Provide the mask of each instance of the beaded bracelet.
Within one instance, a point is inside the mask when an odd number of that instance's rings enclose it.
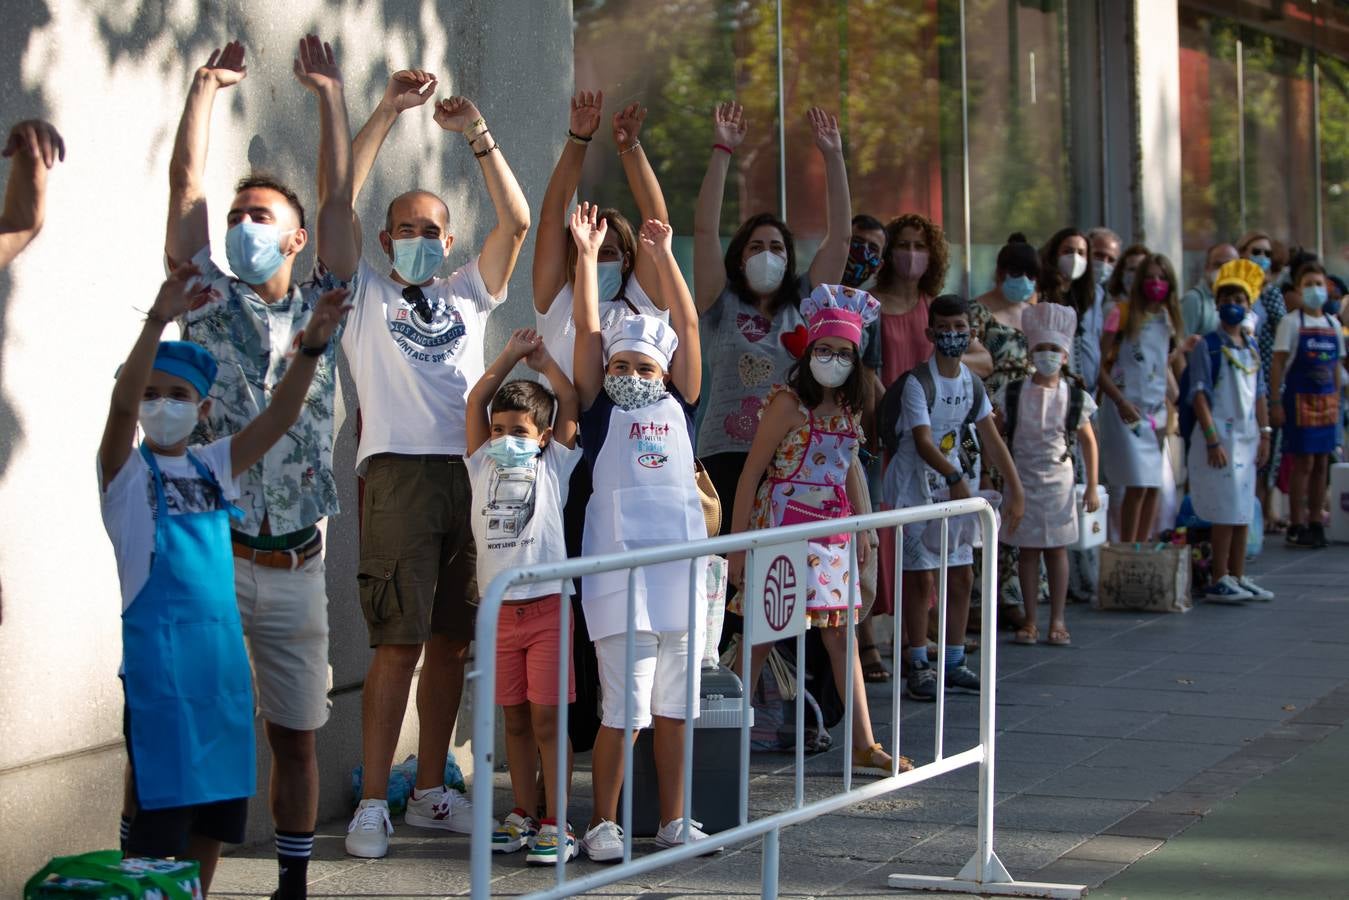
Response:
[[[622,156],[635,150],[642,145],[639,140],[633,142],[631,145],[624,149],[620,149],[617,155]]]
[[[582,136],[569,129],[567,133],[569,141],[583,146],[587,145],[593,140],[592,136]]]

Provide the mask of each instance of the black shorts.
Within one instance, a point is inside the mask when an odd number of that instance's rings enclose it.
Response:
[[[124,851],[128,856],[162,858],[179,857],[185,854],[191,835],[231,844],[241,844],[245,839],[249,798],[244,797],[204,804],[148,810],[137,808],[132,812],[130,828]],[[130,737],[129,710],[124,706],[124,732],[134,785],[135,762],[132,753]]]

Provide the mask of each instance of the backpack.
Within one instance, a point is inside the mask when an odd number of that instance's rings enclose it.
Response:
[[[1190,368],[1187,364],[1178,381],[1179,395],[1182,401],[1178,406],[1178,427],[1187,455],[1191,442],[1191,434],[1197,419],[1192,403],[1187,400],[1190,390]],[[1223,368],[1221,364],[1221,353],[1223,345],[1223,338],[1221,332],[1213,331],[1203,337],[1208,352],[1210,367],[1210,385],[1216,389]]]
[[[880,435],[882,446],[892,454],[897,452],[902,436],[899,426],[902,417],[904,388],[910,377],[916,378],[924,392],[928,413],[932,411],[935,405],[936,388],[929,362],[925,361],[900,377],[886,390],[880,405],[879,416]],[[973,387],[973,400],[969,411],[960,429],[960,461],[963,472],[972,472],[973,460],[978,454],[978,444],[972,438],[972,431],[986,395],[986,390],[980,378],[962,369],[962,374],[969,374]]]
[[[1064,424],[1066,440],[1065,454],[1058,461],[1063,462],[1072,458],[1076,435],[1080,426],[1086,391],[1080,386],[1071,382],[1069,384],[1070,396]],[[1005,441],[1009,454],[1012,452],[1013,442],[1019,414],[1019,402],[1024,379],[1017,379],[1007,383],[1004,404],[1004,429],[1006,437]]]

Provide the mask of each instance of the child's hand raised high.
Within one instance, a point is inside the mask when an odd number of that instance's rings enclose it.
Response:
[[[672,238],[673,230],[671,226],[656,219],[649,219],[643,223],[639,236],[639,240],[642,250],[654,259],[659,259],[672,254]]]
[[[573,209],[569,223],[570,229],[580,252],[584,255],[592,258],[596,257],[607,233],[607,222],[599,219],[599,207],[588,202],[583,202]]]
[[[556,364],[541,338],[537,345],[524,359],[527,366],[532,370],[544,375],[548,369]]]
[[[199,284],[196,279],[201,273],[196,266],[190,263],[184,263],[173,270],[163,283],[149,312],[148,318],[166,324],[175,320],[189,311],[198,298],[210,290],[209,285]]]
[[[504,352],[512,361],[526,359],[543,347],[542,338],[532,329],[525,328],[514,330],[507,342]]]
[[[346,288],[335,288],[324,293],[320,296],[312,312],[301,337],[301,347],[320,348],[326,347],[340,322],[353,305],[345,303],[351,291]]]

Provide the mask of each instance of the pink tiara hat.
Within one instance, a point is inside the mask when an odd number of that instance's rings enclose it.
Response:
[[[876,320],[879,314],[880,303],[866,291],[840,285],[821,284],[815,287],[809,296],[802,301],[801,312],[808,322],[808,338],[811,343],[823,337],[835,337],[847,340],[858,346],[862,343],[863,328]]]

